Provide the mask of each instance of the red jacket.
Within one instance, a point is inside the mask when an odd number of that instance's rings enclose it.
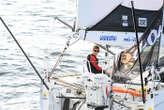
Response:
[[[90,72],[90,69],[92,73],[102,73],[102,69],[98,64],[98,60],[96,56],[92,54],[90,54],[89,56],[88,54],[87,60],[90,62],[87,62],[88,71]],[[90,67],[90,68],[89,69],[89,67]]]

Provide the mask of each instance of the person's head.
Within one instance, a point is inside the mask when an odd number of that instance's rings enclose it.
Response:
[[[93,46],[92,54],[96,56],[99,52],[99,48],[96,44],[95,46]]]

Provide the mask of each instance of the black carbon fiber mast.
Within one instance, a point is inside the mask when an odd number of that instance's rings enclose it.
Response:
[[[140,50],[139,41],[137,27],[136,22],[135,13],[133,1],[131,1],[132,9],[132,13],[134,28],[136,36],[136,40],[138,51],[138,56],[140,69],[140,73],[141,85],[142,93],[142,97],[143,103],[145,103],[144,90],[143,77],[142,72],[143,74],[142,68],[141,59]]]

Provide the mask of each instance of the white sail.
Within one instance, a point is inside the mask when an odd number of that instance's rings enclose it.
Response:
[[[82,27],[90,27],[96,24],[97,23],[110,13],[118,6],[121,4],[123,6],[131,8],[131,0],[78,0],[78,25]],[[163,3],[163,0],[132,0],[134,1],[134,5],[135,9],[146,10],[158,10],[162,7]]]
[[[131,8],[131,1],[134,1],[134,7],[135,9],[146,10],[152,10],[150,11],[154,10],[155,11],[160,9],[163,5],[163,0],[121,0],[123,1],[122,4],[124,6]]]
[[[78,3],[78,25],[84,27],[90,27],[94,25],[102,19],[118,6],[121,2],[121,0],[79,0]]]
[[[121,45],[123,47],[128,47],[132,45],[136,42],[136,36],[134,32],[133,21],[131,11],[131,0],[88,0],[79,0],[78,3],[78,26],[80,29],[79,34],[82,39],[90,41],[96,43],[101,43],[110,45],[119,46]],[[161,9],[163,4],[163,0],[133,0],[134,4],[135,11],[136,13],[137,29],[139,33],[139,38],[145,30],[149,27],[152,22],[152,21],[157,14],[158,10],[160,10]]]
[[[136,38],[135,33],[131,32],[119,32],[103,31],[89,31],[88,30],[87,35],[85,39],[85,32],[86,31],[82,30],[80,32],[80,37],[85,40],[100,44],[106,44],[114,46],[120,46],[118,47],[128,48],[130,46],[135,44],[136,42]],[[141,37],[142,33],[139,33],[139,38]]]

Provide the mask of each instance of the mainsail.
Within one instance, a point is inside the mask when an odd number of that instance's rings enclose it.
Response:
[[[88,0],[79,0],[78,7],[78,26],[81,27],[80,31],[79,32],[81,37],[85,40],[91,41],[93,42],[114,45],[119,46],[120,44],[124,45],[133,45],[136,40],[135,37],[133,26],[133,22],[131,12],[131,0]],[[139,36],[142,36],[142,34],[151,24],[157,15],[158,14],[158,10],[162,7],[163,3],[163,0],[133,0],[134,2],[135,14],[136,12],[137,27],[140,34]],[[132,32],[129,34],[130,33],[123,34],[126,32]]]
[[[140,47],[141,61],[142,69],[145,70],[146,68],[147,67],[153,64],[156,66],[157,65],[158,65],[159,54],[160,42],[162,32],[162,28],[163,8],[161,8],[158,12],[154,19],[153,20],[152,24],[150,25],[140,39],[139,45]],[[122,73],[123,73],[125,77],[125,75],[129,76],[129,74],[134,77],[139,74],[139,65],[137,49],[137,44],[130,48],[123,51],[121,53],[118,60],[116,70],[117,72]]]

